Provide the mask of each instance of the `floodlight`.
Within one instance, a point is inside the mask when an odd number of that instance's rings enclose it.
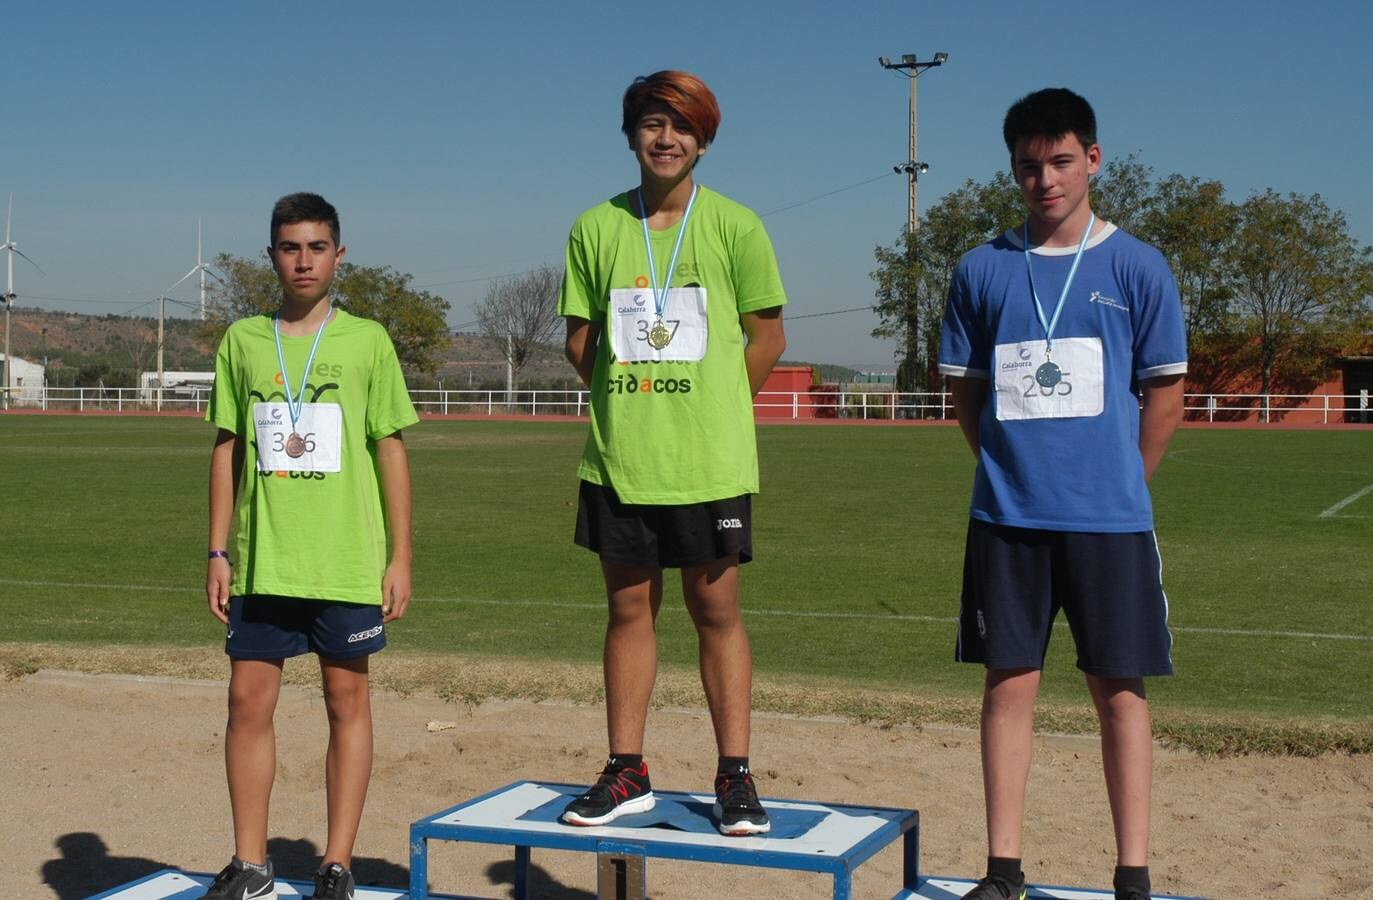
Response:
[[[936,65],[941,65],[948,60],[948,53],[944,52],[936,52],[933,60]]]
[[[916,55],[912,54],[902,54],[902,64],[914,64],[918,61]]]
[[[890,57],[880,56],[878,59],[880,65],[884,67],[890,67]]]

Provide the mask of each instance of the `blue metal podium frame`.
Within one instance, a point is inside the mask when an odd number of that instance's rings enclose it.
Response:
[[[914,810],[769,799],[764,802],[770,807],[823,812],[824,819],[804,835],[789,839],[705,835],[664,828],[633,828],[610,825],[585,828],[519,818],[526,813],[563,795],[570,798],[584,791],[586,786],[521,780],[414,822],[410,830],[410,900],[428,900],[428,840],[513,845],[517,872],[513,891],[516,900],[529,900],[528,870],[533,848],[580,851],[621,858],[658,858],[751,866],[829,874],[834,878],[834,900],[852,900],[852,874],[858,866],[899,838],[903,840],[903,884],[893,897],[909,896],[918,883],[918,813]],[[654,791],[661,800],[695,804],[714,802],[714,796]]]

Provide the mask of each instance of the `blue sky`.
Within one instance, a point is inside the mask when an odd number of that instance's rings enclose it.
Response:
[[[949,63],[920,77],[920,157],[932,167],[921,179],[922,208],[970,178],[985,180],[1006,163],[998,125],[1008,103],[1039,86],[1068,85],[1093,101],[1107,158],[1133,151],[1157,171],[1220,179],[1236,200],[1261,188],[1320,195],[1346,213],[1355,237],[1373,244],[1373,124],[1368,97],[1373,6],[1365,3],[1177,2],[1066,5],[982,2],[579,4],[434,2],[17,4],[4,15],[0,113],[0,200],[14,192],[15,239],[46,272],[16,268],[18,305],[104,314],[124,312],[154,297],[194,265],[196,218],[204,218],[207,253],[259,254],[273,199],[293,190],[318,190],[339,206],[350,261],[394,266],[452,301],[451,323],[465,326],[492,277],[560,261],[568,226],[579,211],[637,182],[636,166],[618,130],[620,94],[633,76],[668,67],[695,70],[717,91],[725,118],[698,179],[762,213],[874,178],[875,182],[766,216],[791,301],[788,358],[890,368],[893,345],[868,337],[876,319],[868,312],[797,318],[871,303],[874,246],[894,242],[905,224],[905,184],[890,168],[906,158],[907,81],[879,68],[876,57],[949,52]],[[173,296],[194,300],[188,283]]]

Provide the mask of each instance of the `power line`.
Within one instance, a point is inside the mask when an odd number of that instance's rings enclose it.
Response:
[[[760,213],[758,217],[762,218],[798,207],[836,194],[855,189],[882,179],[890,177],[897,173],[889,172],[857,183],[823,193],[810,198],[779,207]]]
[[[860,311],[872,311],[872,305],[864,306],[796,316],[785,316],[786,321],[793,322],[802,319],[831,316],[836,315]]]

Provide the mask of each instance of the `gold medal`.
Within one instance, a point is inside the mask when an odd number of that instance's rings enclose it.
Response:
[[[286,441],[284,449],[288,457],[294,459],[299,458],[305,454],[306,450],[306,441],[297,433],[293,432]]]
[[[654,324],[650,330],[647,338],[649,345],[658,351],[664,348],[672,341],[672,333],[660,318]]]

